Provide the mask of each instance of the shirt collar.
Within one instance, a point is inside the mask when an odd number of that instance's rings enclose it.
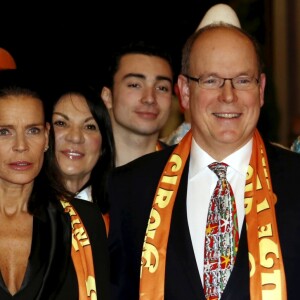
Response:
[[[91,190],[91,186],[89,186],[79,192],[75,197],[76,198],[89,201],[90,202],[94,202],[92,201]]]
[[[201,171],[202,171],[210,164],[217,161],[208,154],[195,142],[194,138],[192,138],[191,150],[190,157],[189,174],[189,178],[191,178]],[[233,169],[241,174],[246,174],[250,160],[252,150],[253,138],[248,142],[244,146],[227,157],[222,161],[229,165]]]

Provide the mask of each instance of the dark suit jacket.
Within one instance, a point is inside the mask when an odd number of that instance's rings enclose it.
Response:
[[[28,265],[21,289],[12,297],[8,292],[0,274],[0,299],[3,300],[9,299],[24,300],[79,300],[77,278],[71,256],[71,223],[69,214],[65,213],[59,202],[53,203],[42,209],[34,216],[32,244]],[[95,204],[83,200],[75,199],[72,202],[83,223],[91,241],[98,299],[109,300],[109,259],[105,227],[100,210]]]
[[[147,155],[115,170],[110,183],[110,194],[111,206],[110,217],[111,223],[109,240],[112,274],[111,279],[114,299],[128,299],[133,300],[138,299],[139,287],[139,278],[141,259],[141,252],[146,228],[155,191],[164,167],[174,147],[170,147],[164,150]],[[298,285],[300,284],[300,273],[298,263],[298,259],[300,252],[300,203],[299,185],[300,155],[268,143],[266,146],[272,181],[273,189],[277,196],[276,212],[287,283],[288,299],[293,300],[299,299]],[[167,257],[165,287],[165,299],[170,300],[205,300],[203,289],[196,263],[187,221],[186,201],[188,170],[188,163],[187,161],[179,188],[173,211],[169,239],[167,249]],[[249,287],[249,269],[246,231],[244,223],[240,239],[239,249],[235,265],[221,299],[226,300],[250,300]]]

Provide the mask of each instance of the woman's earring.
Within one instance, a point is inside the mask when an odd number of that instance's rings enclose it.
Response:
[[[49,146],[47,146],[44,148],[44,152],[46,152],[48,150]]]

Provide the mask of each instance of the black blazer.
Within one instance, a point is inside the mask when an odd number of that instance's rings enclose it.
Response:
[[[51,203],[42,209],[34,216],[33,227],[33,233],[31,251],[25,277],[23,281],[21,289],[12,297],[8,292],[0,275],[0,300],[10,299],[23,300],[79,300],[77,278],[71,256],[71,223],[69,214],[65,213],[60,203],[56,203]],[[109,258],[105,226],[101,214],[100,210],[95,204],[83,200],[75,199],[71,202],[79,215],[89,236],[92,247],[97,294],[99,299],[110,300],[109,275]]]
[[[113,295],[113,299],[127,299],[134,300],[139,298],[139,278],[142,246],[152,203],[159,179],[166,163],[175,146],[146,155],[124,166],[116,168],[110,182],[110,199],[111,203],[109,244],[111,260],[111,279]],[[297,263],[300,252],[300,241],[298,237],[300,233],[300,195],[298,189],[298,173],[300,169],[300,155],[279,147],[266,143],[267,152],[273,187],[278,199],[276,206],[276,210],[280,241],[283,255],[288,295],[289,300],[299,300],[298,285],[300,281],[300,271]],[[193,300],[205,300],[203,289],[196,263],[187,221],[186,201],[188,170],[188,162],[187,162],[178,191],[173,211],[170,232],[167,249],[167,256],[165,286],[165,299],[170,300],[184,299]],[[245,223],[242,230],[238,252],[235,265],[221,299],[226,300],[250,300],[248,251]]]
[[[80,217],[89,236],[92,248],[97,294],[99,299],[110,300],[109,291],[109,260],[107,239],[105,225],[100,210],[96,204],[76,198],[72,200],[72,204]],[[49,291],[48,285],[39,299],[44,300],[51,294],[49,298],[55,300],[71,299],[78,300],[78,286],[77,279],[73,264],[71,257],[71,234],[70,219],[69,215],[61,212],[59,207],[58,212],[54,208],[52,212],[48,210],[49,214],[57,214],[58,220],[55,221],[60,225],[60,219],[64,224],[63,235],[64,243],[62,246],[57,246],[61,248],[61,253],[57,254],[61,260],[66,263],[65,269],[58,265],[56,259],[54,259],[54,272],[51,272],[48,280],[51,281],[51,277],[54,282],[57,282],[58,274],[61,273],[61,289],[54,293],[53,290]],[[58,224],[52,224],[52,226],[56,226]]]

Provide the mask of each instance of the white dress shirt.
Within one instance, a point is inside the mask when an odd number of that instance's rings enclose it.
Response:
[[[91,202],[93,202],[91,192],[91,186],[87,186],[87,187],[79,192],[75,197],[75,198],[85,200]]]
[[[203,273],[204,253],[205,235],[207,216],[210,199],[218,179],[215,173],[208,168],[208,165],[216,161],[199,147],[193,138],[192,140],[189,169],[187,196],[187,213],[188,223],[195,255],[200,276],[203,283]],[[240,234],[244,218],[244,193],[247,169],[249,164],[252,150],[252,140],[240,149],[224,159],[222,162],[228,164],[227,175],[227,179],[231,185],[235,198],[237,209],[239,232]]]

